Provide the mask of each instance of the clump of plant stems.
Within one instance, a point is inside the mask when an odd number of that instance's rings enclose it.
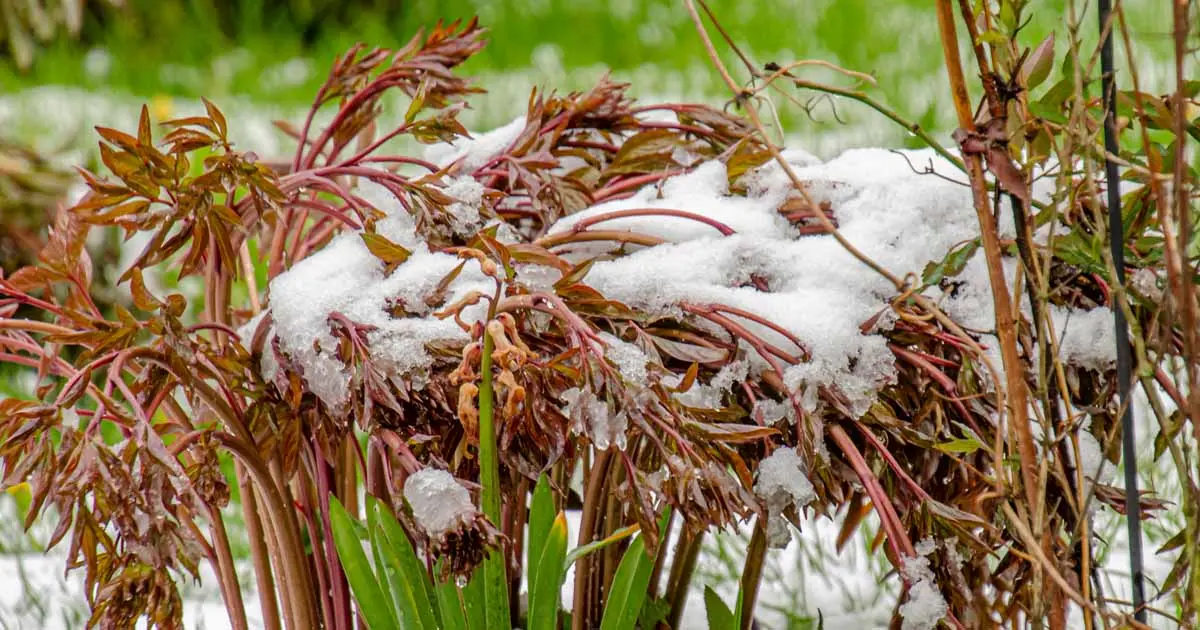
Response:
[[[961,158],[936,145],[969,175],[980,219],[980,241],[927,269],[923,278],[891,275],[895,296],[880,307],[898,322],[885,333],[899,374],[864,415],[853,414],[836,386],[820,388],[818,413],[808,412],[782,382],[784,368],[808,360],[804,345],[779,349],[741,324],[755,315],[684,303],[673,316],[645,313],[608,298],[587,283],[588,262],[570,262],[562,252],[570,244],[654,245],[655,237],[588,224],[566,233],[546,234],[558,219],[694,168],[675,159],[678,149],[725,164],[732,177],[774,160],[795,180],[788,216],[804,230],[837,236],[836,207],[820,207],[770,141],[758,105],[768,91],[792,100],[792,88],[830,92],[884,108],[859,91],[805,81],[802,64],[746,67],[753,80],[743,87],[721,63],[695,4],[686,3],[743,116],[695,104],[637,105],[610,79],[578,94],[534,93],[517,139],[480,166],[440,165],[387,151],[396,137],[436,144],[467,134],[455,117],[477,87],[452,71],[484,45],[476,22],[439,26],[395,51],[357,47],[339,58],[301,125],[279,123],[298,143],[292,160],[274,167],[231,142],[223,112],[206,100],[206,115],[169,121],[158,140],[145,110],[134,134],[101,127],[101,158],[110,176],[82,172],[91,192],[59,215],[38,263],[0,278],[0,359],[36,370],[36,397],[0,401],[0,455],[5,487],[27,481],[34,496],[26,525],[43,516],[60,519],[48,546],[67,544],[69,566],[82,568],[94,625],[124,628],[140,617],[161,628],[181,624],[180,580],[212,564],[234,628],[248,627],[225,519],[230,508],[242,512],[266,628],[351,628],[360,613],[372,629],[417,618],[451,627],[507,628],[536,617],[576,628],[647,628],[682,607],[704,534],[753,519],[753,533],[730,624],[749,628],[767,548],[766,507],[753,488],[759,463],[779,448],[791,447],[809,468],[816,515],[844,514],[844,541],[873,510],[881,523],[875,543],[899,569],[926,538],[953,543],[926,555],[952,627],[1019,622],[1062,627],[1070,604],[1083,608],[1088,625],[1122,618],[1096,589],[1090,505],[1121,505],[1115,489],[1085,481],[1074,463],[1084,420],[1110,457],[1116,454],[1120,413],[1112,371],[1080,368],[1057,357],[1047,307],[1113,305],[1128,313],[1146,391],[1169,393],[1175,413],[1159,402],[1161,444],[1192,484],[1179,500],[1188,518],[1173,582],[1162,587],[1180,619],[1196,619],[1195,474],[1185,442],[1200,395],[1182,385],[1196,368],[1194,253],[1188,214],[1195,173],[1184,162],[1186,85],[1170,100],[1130,91],[1128,128],[1174,133],[1175,149],[1145,137],[1122,154],[1134,182],[1126,237],[1130,266],[1165,273],[1161,295],[1141,295],[1118,282],[1103,254],[1095,127],[1099,102],[1082,88],[1091,68],[1074,43],[1059,82],[1038,100],[1029,95],[1050,73],[1052,53],[1019,45],[1020,5],[961,6],[984,79],[985,105],[977,115],[967,100],[950,2],[939,4],[957,109]],[[491,288],[458,304],[429,304],[451,320],[477,304],[487,307],[482,322],[463,324],[466,343],[425,349],[434,359],[421,387],[391,376],[372,354],[367,327],[336,313],[328,325],[351,376],[348,406],[332,409],[308,388],[300,366],[269,340],[271,300],[259,274],[274,279],[348,229],[363,229],[373,252],[390,267],[402,265],[409,252],[370,231],[381,212],[353,191],[360,180],[383,186],[400,201],[429,248],[478,262]],[[985,255],[992,274],[1002,366],[991,365],[975,331],[964,330],[922,294],[928,286],[949,284],[971,255]],[[447,471],[470,491],[479,511],[436,540],[427,534],[405,499],[406,480],[430,470]],[[134,308],[96,304],[86,238],[94,228],[149,234],[149,243],[124,274]],[[563,412],[562,394],[585,389],[628,418],[624,447],[595,448]],[[718,373],[750,348],[770,367],[749,373],[712,409],[691,409],[672,394]],[[484,186],[484,228],[466,235],[454,230],[440,181],[468,176]],[[604,352],[603,333],[638,345],[679,384],[628,382]],[[147,276],[168,265],[205,281],[202,301],[154,293]],[[1051,204],[1032,205],[1031,178],[1054,157],[1058,192]],[[998,239],[993,208],[1007,195],[1019,214],[1016,242]],[[530,262],[563,272],[550,288],[522,283],[512,268]],[[563,508],[581,503],[580,551],[566,557]],[[380,130],[380,111],[397,91],[410,100],[403,123]],[[768,422],[748,412],[764,399],[792,407],[797,420]],[[559,584],[568,563],[576,568],[570,615],[557,611]],[[1066,237],[1035,244],[1031,231],[1051,221],[1066,227]],[[1016,288],[998,271],[1005,256],[1020,262]],[[364,554],[354,522],[366,515],[370,554]],[[281,366],[269,379],[260,368],[265,355]],[[246,342],[237,330],[265,311]],[[522,574],[530,575],[527,607],[519,601]],[[317,130],[316,113],[329,108],[332,122]],[[645,116],[654,110],[674,113],[674,123]],[[1034,318],[1014,315],[1028,298]]]

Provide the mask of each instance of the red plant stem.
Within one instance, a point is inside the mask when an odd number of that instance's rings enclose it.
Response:
[[[1155,372],[1155,379],[1173,401],[1178,409],[1182,410],[1187,408],[1185,399],[1181,394],[1162,367],[1156,365]]]
[[[281,599],[292,609],[292,613],[299,628],[315,627],[311,598],[312,592],[307,568],[304,563],[305,554],[298,534],[286,512],[288,504],[284,502],[278,487],[254,447],[229,434],[217,432],[215,436],[243,463],[255,482],[253,488],[261,492],[270,522],[275,528],[280,547],[278,557],[283,569],[281,577],[287,591]],[[263,599],[270,598],[269,594],[263,593]]]
[[[611,241],[635,244],[650,247],[662,244],[667,241],[658,237],[626,231],[612,230],[586,230],[579,232],[573,232],[569,231],[547,235],[535,241],[535,245],[548,249],[564,244],[580,242]]]
[[[801,360],[806,361],[811,358],[811,354],[799,338],[785,328],[761,316],[737,307],[720,304],[711,304],[707,306],[715,311],[735,315],[750,320],[767,327],[779,334],[795,345],[801,352]]]
[[[326,225],[316,226],[308,232],[305,242],[303,242],[294,254],[294,260],[301,260],[307,256],[309,251],[317,246],[331,236],[339,228],[334,224],[331,223]]]
[[[193,333],[204,330],[213,330],[220,331],[234,338],[239,338],[240,334],[236,330],[229,326],[221,323],[213,322],[203,322],[191,325],[186,329],[188,333]]]
[[[331,481],[332,471],[318,439],[312,439],[311,443],[314,450],[312,457],[313,470],[312,474],[317,483],[317,507],[320,511],[321,523],[320,533],[322,537],[325,556],[325,564],[328,569],[337,630],[352,630],[350,611],[348,607],[349,595],[345,572],[334,547],[329,510],[330,497],[332,496]]]
[[[598,202],[606,199],[618,192],[624,191],[634,188],[639,188],[645,185],[666,179],[670,177],[686,173],[686,169],[677,169],[641,175],[627,178],[610,184],[593,192],[592,195],[593,200]]]
[[[795,393],[787,390],[784,369],[779,365],[778,358],[782,358],[794,364],[799,362],[798,358],[793,357],[768,343],[739,324],[722,315],[712,312],[696,311],[696,305],[683,304],[681,307],[721,326],[733,335],[742,339],[751,344],[763,359],[769,363],[779,380],[779,384],[788,398],[796,415],[797,421],[795,425],[797,443],[811,446],[804,432],[804,424],[803,420],[806,416],[804,408],[796,398]]]
[[[916,556],[913,545],[884,489],[857,448],[841,426],[832,424],[828,429],[830,436],[842,451],[851,467],[859,478],[866,492],[871,499],[880,518],[881,525],[887,535],[888,543],[899,562],[903,563],[903,558]],[[909,583],[908,578],[904,576],[904,582]]]
[[[213,543],[218,581],[233,630],[248,630],[248,626],[244,604],[223,517],[219,509],[213,506],[208,506],[210,524],[209,528]]]
[[[410,164],[420,166],[431,172],[435,173],[441,170],[438,165],[422,159],[405,156],[380,156],[378,157],[366,157],[359,161],[362,163],[383,163],[387,164],[391,163]]]
[[[577,543],[580,547],[593,541],[598,523],[598,512],[607,502],[603,500],[602,493],[606,481],[612,449],[597,452],[587,479],[586,494]],[[589,623],[593,604],[588,591],[588,580],[591,576],[591,570],[593,554],[588,554],[576,560],[576,568],[574,590],[574,601],[575,611],[572,617],[572,630],[584,630],[591,627]]]
[[[700,127],[662,121],[641,121],[638,126],[648,129],[662,129],[675,130],[700,136],[709,136],[711,132],[708,130]]]
[[[681,308],[719,325],[735,336],[744,340],[755,348],[763,358],[769,361],[772,355],[792,364],[800,363],[803,358],[791,354],[771,344],[731,319],[719,313],[710,305],[696,305],[684,303]]]
[[[611,153],[615,153],[619,151],[620,147],[610,143],[586,140],[571,140],[569,139],[562,142],[562,145],[575,148],[596,149]]]
[[[327,562],[313,562],[319,591],[318,596],[321,603],[320,607],[325,628],[334,629],[339,628],[333,614],[334,606],[331,600],[332,596],[332,589],[329,584],[328,572],[330,567]],[[313,515],[316,510],[314,506],[309,504],[310,494],[306,492],[301,498],[302,504],[297,506],[302,516],[305,526],[310,533],[319,531],[314,520]],[[305,479],[308,485],[312,485],[311,479]]]
[[[584,218],[572,225],[571,231],[580,232],[595,224],[606,221],[629,217],[652,216],[674,217],[692,220],[710,226],[717,230],[724,236],[729,236],[735,234],[735,230],[720,222],[703,215],[683,210],[660,208],[636,208],[610,211]]]
[[[13,329],[25,331],[37,332],[54,335],[66,335],[76,332],[72,329],[41,321],[21,319],[0,319],[0,330],[9,329]]]
[[[957,387],[953,380],[921,355],[894,344],[888,344],[893,353],[926,373],[945,390],[952,402],[965,419],[971,421],[971,416],[958,397]]]
[[[394,129],[381,137],[353,156],[340,162],[340,166],[348,166],[357,164],[379,148],[386,142],[408,131],[410,127],[407,123]],[[439,170],[435,167],[429,170],[435,171]]]
[[[301,165],[307,170],[313,167],[317,157],[334,134],[345,121],[348,115],[358,110],[367,100],[376,96],[388,87],[381,85],[381,78],[378,78],[365,88],[357,92],[345,103],[341,105],[335,117],[313,144],[311,149]],[[327,159],[331,161],[335,158],[335,154],[330,154]],[[306,122],[306,130],[310,124]]]
[[[917,496],[921,501],[935,501],[928,493],[907,474],[895,458],[881,441],[866,427],[860,423],[855,423],[855,425],[868,441],[885,460],[896,474]]]
[[[334,179],[321,176],[313,172],[305,171],[288,177],[295,178],[288,181],[289,186],[307,186],[316,190],[322,190],[340,197],[361,217],[366,215],[351,193]],[[361,226],[355,221],[351,220],[347,217],[338,213],[330,206],[311,206],[339,218],[344,217],[343,222],[356,229]]]

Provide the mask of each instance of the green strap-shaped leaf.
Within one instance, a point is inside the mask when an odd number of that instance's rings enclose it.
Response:
[[[565,559],[568,533],[565,513],[560,512],[543,538],[544,544],[540,544],[541,551],[536,562],[530,564],[529,605],[528,626],[529,630],[556,630],[561,588],[565,573]],[[534,546],[531,538],[531,552]]]
[[[374,536],[377,541],[377,548],[385,566],[392,595],[402,627],[423,630],[437,630],[442,627],[434,609],[432,585],[424,565],[416,555],[411,543],[403,529],[386,508],[377,501],[368,498],[369,514],[373,514],[375,522]]]
[[[488,606],[484,571],[482,567],[476,569],[467,585],[461,589],[454,589],[461,593],[466,615],[466,627],[470,630],[488,630]],[[449,584],[451,588],[455,588],[453,584]]]
[[[546,475],[542,474],[539,478],[533,492],[528,521],[528,543],[526,552],[526,561],[529,589],[533,593],[533,585],[538,579],[539,568],[538,563],[541,557],[547,537],[556,517],[552,492]]]
[[[373,571],[369,561],[355,532],[355,521],[336,498],[330,496],[330,517],[335,545],[354,598],[370,630],[383,630],[400,629],[390,602]]]
[[[709,630],[739,630],[738,624],[734,614],[715,591],[711,587],[706,585],[704,591],[704,600]]]
[[[601,630],[633,630],[648,592],[648,588],[655,558],[646,555],[644,534],[640,534],[630,545],[624,554],[615,573],[601,623]],[[661,540],[671,511],[667,509],[660,520],[659,527]]]
[[[474,626],[469,625],[466,608],[465,595],[458,587],[452,579],[445,581],[438,581],[434,591],[442,624],[441,629],[446,630],[466,630],[473,627],[482,629],[484,625]],[[483,624],[482,615],[478,623]]]

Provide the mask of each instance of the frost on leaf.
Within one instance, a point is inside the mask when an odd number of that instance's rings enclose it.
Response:
[[[765,502],[768,512],[768,521],[767,534],[769,544],[775,548],[785,547],[791,538],[784,512],[794,505],[798,509],[813,501],[816,497],[813,486],[804,472],[804,463],[792,447],[784,447],[775,450],[771,455],[761,461],[758,470],[758,479],[754,487],[755,493]]]

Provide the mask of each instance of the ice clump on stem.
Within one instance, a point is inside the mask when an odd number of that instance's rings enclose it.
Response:
[[[774,548],[784,548],[792,538],[783,514],[787,509],[793,506],[799,509],[816,499],[814,488],[804,472],[805,468],[803,461],[791,447],[783,447],[775,450],[772,454],[761,461],[758,470],[758,479],[754,486],[754,491],[765,503],[768,510],[767,536],[769,545]]]
[[[433,539],[439,539],[469,520],[476,510],[467,489],[460,485],[450,473],[440,469],[425,468],[409,476],[404,485],[403,495],[412,509],[413,516],[418,525]]]
[[[614,364],[624,380],[638,386],[644,385],[648,377],[647,365],[650,360],[643,351],[635,345],[624,341],[608,333],[601,333],[600,336],[606,345],[605,354],[606,358]]]
[[[613,445],[622,450],[626,447],[626,430],[629,418],[623,411],[614,415],[606,403],[590,391],[574,387],[563,391],[560,397],[565,403],[562,409],[563,413],[573,421],[571,427],[574,432],[587,435],[597,450],[606,450]]]

